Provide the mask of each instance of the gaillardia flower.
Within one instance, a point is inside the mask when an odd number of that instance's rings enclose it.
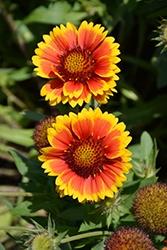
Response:
[[[144,187],[138,190],[134,201],[133,207],[133,211],[137,221],[142,227],[146,229],[155,233],[163,234],[167,234],[167,184],[157,183],[149,186]]]
[[[118,187],[122,187],[122,182],[126,180],[125,173],[127,173],[131,167],[130,160],[131,152],[125,148],[131,140],[129,132],[125,131],[125,126],[123,122],[118,123],[118,119],[113,115],[106,112],[102,113],[100,109],[98,108],[94,110],[90,109],[83,109],[78,115],[70,112],[69,116],[65,115],[56,117],[55,122],[48,130],[48,139],[50,146],[41,149],[41,156],[38,158],[43,162],[42,167],[49,176],[57,176],[56,181],[56,185],[60,193],[64,195],[68,195],[74,198],[78,198],[79,202],[86,201],[97,201],[105,198],[105,196],[112,198]]]
[[[78,29],[72,24],[68,22],[66,26],[60,25],[60,29],[57,25],[49,35],[43,35],[44,42],[40,42],[35,52],[37,54],[32,57],[33,64],[37,66],[35,70],[39,76],[50,79],[41,89],[41,95],[46,97],[44,98],[49,101],[50,105],[55,105],[61,102],[65,104],[65,103],[69,102],[72,107],[76,106],[78,104],[82,106],[83,102],[89,103],[92,95],[99,103],[106,103],[109,96],[116,92],[114,88],[116,85],[115,81],[119,79],[116,74],[120,71],[116,64],[121,60],[117,57],[120,53],[118,48],[119,44],[114,42],[114,38],[110,36],[106,37],[108,32],[103,30],[105,29],[98,24],[94,25],[92,22],[88,23],[84,20]]]
[[[148,235],[147,235],[141,230],[137,228],[130,228],[122,227],[113,233],[110,238],[106,240],[105,247],[104,249],[107,250],[156,250],[156,249],[153,245],[153,244]]]
[[[33,137],[35,144],[36,148],[39,150],[44,147],[49,146],[49,143],[47,137],[47,129],[51,127],[52,127],[52,123],[55,121],[55,117],[53,116],[49,116],[45,118],[38,123],[35,127],[35,128],[34,132]]]

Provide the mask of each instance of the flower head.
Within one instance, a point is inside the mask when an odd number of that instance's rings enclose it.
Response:
[[[97,201],[105,198],[105,196],[112,198],[118,187],[122,187],[122,182],[126,180],[125,173],[127,173],[131,167],[130,161],[131,152],[125,148],[131,140],[129,132],[125,131],[125,127],[124,123],[117,123],[118,119],[113,115],[106,112],[102,113],[100,109],[98,108],[94,110],[90,109],[84,109],[77,115],[71,112],[69,115],[57,116],[53,125],[52,123],[52,128],[48,129],[48,139],[50,146],[41,149],[41,156],[38,158],[43,162],[42,167],[48,175],[57,176],[56,183],[59,191],[65,195],[69,195],[74,198],[78,198],[79,202],[86,201]]]
[[[60,25],[60,29],[57,25],[49,35],[43,35],[44,42],[40,42],[37,49],[35,51],[36,55],[32,59],[34,65],[38,67],[35,70],[39,76],[40,76],[50,79],[41,89],[41,95],[46,97],[44,98],[49,101],[50,105],[55,105],[61,102],[65,103],[69,102],[71,106],[81,105],[85,102],[88,103],[92,95],[99,103],[106,103],[109,96],[113,94],[116,85],[115,81],[119,79],[116,74],[120,71],[116,64],[121,60],[116,56],[120,53],[118,49],[119,44],[114,42],[114,37],[106,37],[108,31],[104,31],[104,27],[83,21],[78,29],[78,31],[74,25],[68,22],[66,26]]]
[[[152,185],[144,187],[140,189],[137,192],[134,202],[133,207],[134,214],[138,223],[144,228],[156,233],[165,234],[167,233],[167,184],[157,183]]]
[[[36,126],[34,132],[33,137],[35,144],[36,147],[39,151],[40,149],[40,148],[44,147],[49,146],[49,143],[47,137],[47,129],[51,127],[53,122],[55,121],[55,117],[54,116],[50,116],[48,117],[47,117],[40,121]]]
[[[53,240],[48,234],[44,233],[42,234],[36,235],[33,240],[32,243],[32,250],[52,250],[56,249],[54,247],[54,242]]]
[[[152,242],[146,234],[141,230],[137,228],[130,228],[122,227],[113,233],[110,238],[106,241],[105,248],[105,250],[156,250],[156,248],[154,247]]]
[[[162,19],[161,24],[159,25],[157,30],[156,33],[158,33],[158,36],[152,39],[158,41],[158,44],[155,46],[160,47],[162,48],[162,52],[166,50],[167,48],[167,19]]]

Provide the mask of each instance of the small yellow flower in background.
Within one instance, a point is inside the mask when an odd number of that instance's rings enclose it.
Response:
[[[133,208],[134,214],[138,223],[144,228],[155,233],[163,234],[167,234],[167,184],[157,183],[152,185],[144,187],[138,190],[134,201]]]
[[[131,138],[128,131],[125,131],[125,126],[123,122],[118,123],[118,119],[113,115],[106,112],[102,113],[100,109],[98,108],[94,110],[90,109],[84,109],[78,114],[70,113],[69,115],[59,116],[56,117],[55,122],[48,130],[48,139],[50,146],[41,149],[41,156],[38,158],[43,162],[42,167],[49,176],[57,176],[56,181],[56,186],[60,193],[60,194],[72,196],[74,199],[78,198],[79,202],[88,201],[97,201],[106,197],[112,198],[122,184],[126,179],[125,175],[129,170],[132,167],[130,162],[131,158],[131,152],[126,149],[127,146],[131,140]]]
[[[107,33],[101,25],[90,23],[83,21],[78,29],[73,24],[69,23],[65,26],[63,25],[57,26],[51,31],[49,35],[43,35],[44,42],[40,42],[35,52],[37,54],[32,57],[33,64],[37,67],[35,70],[39,76],[50,79],[41,89],[41,95],[46,97],[44,99],[49,101],[50,105],[55,105],[61,102],[65,105],[68,101],[73,108],[78,104],[81,106],[84,102],[88,103],[92,97],[100,103],[106,103],[109,96],[116,92],[115,88],[116,84],[115,81],[119,79],[117,73],[121,70],[115,65],[121,60],[117,57],[120,53],[119,48],[119,44],[114,42],[114,38],[110,36],[106,37]]]
[[[104,250],[156,250],[156,249],[153,245],[153,244],[148,235],[147,235],[141,230],[137,228],[130,228],[122,227],[113,233],[110,238],[109,237],[106,241]]]

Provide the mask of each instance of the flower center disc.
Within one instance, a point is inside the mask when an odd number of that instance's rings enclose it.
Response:
[[[75,141],[69,148],[66,153],[65,157],[68,164],[70,168],[80,176],[86,178],[91,175],[94,175],[101,171],[103,167],[104,159],[105,159],[101,141],[96,141],[96,142],[91,138],[81,141]]]
[[[94,66],[96,62],[95,61],[92,56],[92,54],[90,51],[86,50],[82,50],[79,47],[72,50],[61,56],[60,57],[60,61],[59,65],[56,66],[56,68],[64,80],[65,81],[72,81],[85,83],[85,81],[89,80],[92,76],[94,73]]]
[[[84,68],[85,60],[84,56],[79,52],[74,51],[74,52],[71,53],[66,57],[64,65],[65,69],[69,71],[67,72],[74,73],[82,72]]]

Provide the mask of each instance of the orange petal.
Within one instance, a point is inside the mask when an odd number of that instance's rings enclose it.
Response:
[[[67,23],[67,28],[65,28],[64,33],[65,36],[69,44],[69,48],[72,49],[77,46],[77,31],[76,27],[72,24],[71,23]]]
[[[47,101],[49,99],[53,99],[50,96],[52,92],[52,96],[54,92],[54,96],[56,97],[61,96],[63,84],[64,83],[60,80],[62,79],[56,78],[58,79],[51,80],[46,83],[42,88],[40,94],[42,95],[40,96],[45,96],[46,94],[47,98],[46,97]]]
[[[82,95],[81,93],[80,99],[82,99],[87,103],[90,101],[91,97],[90,91],[89,90],[86,84],[85,86],[84,84],[83,88]]]
[[[93,123],[90,117],[79,117],[81,118],[74,120],[76,121],[72,121],[72,129],[73,131],[79,139],[85,139],[92,135]]]
[[[48,140],[51,145],[55,148],[61,150],[66,150],[71,142],[72,142],[73,138],[71,133],[69,129],[65,127],[63,127],[60,132],[59,130],[58,133],[55,129],[51,128],[48,129]]]
[[[75,174],[68,166],[68,171],[67,171],[61,175],[61,178],[64,184],[68,185],[68,184]]]
[[[70,180],[70,186],[73,191],[72,190],[73,194],[77,194],[80,193],[78,194],[83,195],[83,186],[84,182],[82,177],[79,176],[74,173],[74,177]]]
[[[106,91],[101,95],[99,95],[99,94],[95,96],[96,95],[93,96],[96,101],[101,104],[106,104],[107,103],[109,98],[111,94],[109,95],[108,91]]]
[[[102,32],[104,31],[104,27],[99,26],[101,25],[95,25],[94,27],[92,22],[88,23],[85,21],[83,21],[80,26],[78,30],[78,42],[81,48],[82,49],[86,49],[93,50],[95,48],[103,41],[107,34],[107,32]]]
[[[78,98],[81,94],[83,90],[83,84],[79,82],[69,81],[65,83],[63,88],[63,92],[65,96],[69,96],[69,98],[74,98],[72,97]]]
[[[98,114],[98,112],[96,112],[96,117],[95,115],[94,120],[93,132],[92,134],[94,138],[98,139],[101,138],[105,138],[110,131],[116,123],[117,122],[117,118],[116,118],[112,115],[111,114],[109,115],[108,113],[104,113],[103,115]],[[104,140],[104,145],[106,145],[105,141]]]
[[[109,175],[104,171],[103,170],[100,174],[101,177],[104,183],[104,185],[108,188],[106,189],[111,189],[111,185],[112,186],[114,182],[113,183],[113,179],[111,179]]]
[[[92,177],[90,176],[84,180],[84,191],[83,191],[85,196],[87,197],[91,195],[92,193]]]
[[[110,77],[114,75],[115,74],[112,68],[112,66],[113,66],[109,57],[107,56],[103,57],[101,57],[96,61],[95,68],[95,73],[100,76],[103,77]]]
[[[55,74],[53,69],[54,65],[54,63],[50,61],[43,59],[38,56],[33,56],[32,59],[34,65],[35,65],[39,67],[35,69],[35,70],[39,76],[47,78],[55,77]]]
[[[87,83],[90,90],[95,96],[99,94],[102,95],[104,92],[105,91],[109,89],[110,87],[105,81],[99,78],[93,78],[89,80],[88,81]]]
[[[112,54],[112,45],[115,39],[112,37],[106,37],[100,45],[100,46],[97,47],[93,53],[93,57],[96,59],[97,59],[104,56],[111,56]]]
[[[104,165],[104,169],[106,172],[107,173],[110,175],[110,174],[114,176],[114,180],[115,179],[115,175],[120,175],[122,173],[122,169],[123,165],[119,160],[119,159],[112,162],[110,163],[112,164],[106,164]]]
[[[87,85],[83,85],[83,90],[80,96],[77,98],[74,97],[68,100],[71,106],[74,107],[78,104],[81,106],[82,106],[83,102],[89,103],[91,98],[91,94],[89,89],[88,89]]]
[[[104,166],[104,170],[103,171],[106,176],[108,176],[111,181],[111,182],[113,185],[116,181],[116,175],[112,169],[112,165],[107,164],[109,165],[105,164]]]
[[[67,27],[63,26],[65,25],[60,25],[60,29],[58,26],[53,29],[53,32],[50,32],[50,35],[54,41],[56,45],[59,49],[60,50],[64,52],[75,47],[77,43],[77,31],[74,25],[67,23]]]
[[[46,161],[50,159],[52,159],[61,155],[62,151],[58,149],[56,149],[52,147],[47,147],[40,149],[41,156],[40,154],[39,159],[41,161]]]
[[[65,161],[59,158],[55,158],[50,160],[49,160],[44,163],[43,162],[42,169],[43,167],[46,171],[45,172],[49,173],[49,175],[55,176],[61,174],[67,169],[68,169],[68,166]]]
[[[53,63],[53,64],[57,64],[59,60],[59,56],[60,56],[58,52],[56,52],[58,51],[48,45],[42,42],[37,45],[40,47],[35,50],[36,55],[37,55],[42,59],[44,59]],[[43,44],[42,46],[40,45]]]
[[[104,193],[105,189],[105,186],[102,178],[100,174],[95,177],[95,178],[98,194],[98,195],[100,199],[104,199],[105,197],[105,191]]]
[[[113,159],[119,156],[121,152],[120,149],[121,151],[121,142],[120,138],[117,138],[107,137],[107,141],[105,137],[103,141],[104,142],[105,148],[105,154],[107,158],[112,159]]]

